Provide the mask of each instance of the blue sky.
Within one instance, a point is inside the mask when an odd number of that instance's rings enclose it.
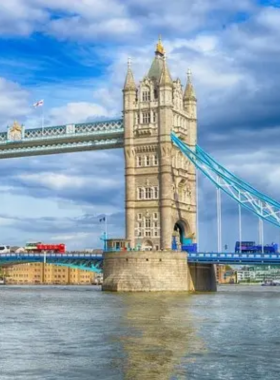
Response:
[[[0,5],[0,131],[16,119],[28,127],[40,126],[40,110],[31,107],[34,102],[44,98],[46,124],[53,125],[121,116],[122,107],[122,89],[128,56],[132,57],[135,78],[139,80],[146,74],[152,61],[158,33],[162,35],[172,76],[185,82],[187,68],[191,67],[198,99],[199,121],[199,144],[223,164],[262,191],[279,200],[280,171],[279,167],[280,129],[280,44],[280,1],[246,0],[238,2],[203,0],[164,2],[157,0],[10,0]],[[99,236],[101,231],[97,216],[103,213],[109,213],[109,231],[112,236],[123,236],[124,202],[123,156],[121,151],[103,151],[7,160],[0,161],[1,191],[0,226],[1,230],[1,243],[22,245],[29,240],[57,241],[66,242],[70,249],[100,246]],[[200,177],[200,232],[201,248],[216,249],[215,190],[207,181]],[[238,235],[237,206],[223,197],[223,243],[232,247]],[[244,213],[244,239],[257,239],[257,219]],[[265,242],[280,241],[280,231],[273,227],[265,226]]]

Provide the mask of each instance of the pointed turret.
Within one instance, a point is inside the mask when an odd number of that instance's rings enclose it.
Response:
[[[164,86],[169,85],[172,87],[173,85],[172,79],[166,62],[166,56],[164,56],[163,59],[163,64],[162,71],[160,79],[160,86]]]
[[[192,82],[191,73],[190,69],[188,69],[187,76],[187,82],[184,94],[183,100],[183,104],[184,108],[187,112],[191,118],[196,119],[197,117],[197,101],[194,89]]]
[[[127,69],[127,73],[124,85],[124,91],[132,90],[136,90],[136,86],[133,75],[131,68],[131,60],[132,59],[128,58],[128,64],[127,62],[128,67]]]
[[[193,87],[191,78],[192,76],[191,71],[192,70],[188,69],[187,76],[187,82],[185,90],[183,99],[188,101],[193,100],[191,101],[195,101],[197,100],[195,94],[194,87]]]

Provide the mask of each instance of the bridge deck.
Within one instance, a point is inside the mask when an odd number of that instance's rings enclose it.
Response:
[[[12,265],[12,263],[17,264],[31,262],[43,262],[45,257],[47,263],[58,264],[84,265],[82,269],[86,269],[86,266],[97,262],[102,263],[103,259],[103,254],[99,254],[80,252],[67,252],[63,254],[48,253],[45,255],[37,253],[16,253],[0,254],[0,265]],[[267,253],[263,254],[259,253],[227,253],[205,252],[200,252],[198,253],[186,253],[187,260],[191,263],[220,264],[245,265],[245,264],[254,265],[270,265],[268,264],[280,265],[280,253]],[[137,251],[130,251],[132,255],[137,255]]]

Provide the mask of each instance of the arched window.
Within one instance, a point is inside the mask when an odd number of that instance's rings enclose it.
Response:
[[[138,199],[144,199],[144,189],[142,188],[138,188]]]
[[[159,194],[158,187],[154,187],[154,198],[157,199],[158,199]]]
[[[149,187],[145,189],[145,196],[146,194],[145,198],[148,199],[152,199],[152,188]]]
[[[151,228],[151,219],[148,217],[146,217],[145,220],[145,228]]]
[[[145,160],[146,162],[145,161],[146,166],[150,166],[150,157],[148,154],[145,158]]]
[[[143,119],[142,117],[143,124],[149,124],[150,122],[150,112],[143,112]]]
[[[150,100],[150,91],[147,89],[145,89],[142,93],[142,101],[145,102],[149,102]]]
[[[155,155],[154,155],[153,159],[154,157],[154,165],[158,165],[158,158],[157,154]]]

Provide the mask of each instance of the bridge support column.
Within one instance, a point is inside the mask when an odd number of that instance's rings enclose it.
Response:
[[[191,291],[197,291],[201,292],[216,291],[217,289],[217,285],[215,269],[215,265],[211,264],[188,263],[189,268],[190,278],[191,283],[190,288]]]
[[[119,252],[105,253],[103,264],[103,285],[102,290],[107,291],[137,292],[164,291],[204,291],[215,290],[216,281],[208,279],[203,279],[204,274],[206,276],[212,275],[212,270],[198,267],[195,270],[188,265],[185,253],[166,252],[158,251],[145,251],[125,252]]]

